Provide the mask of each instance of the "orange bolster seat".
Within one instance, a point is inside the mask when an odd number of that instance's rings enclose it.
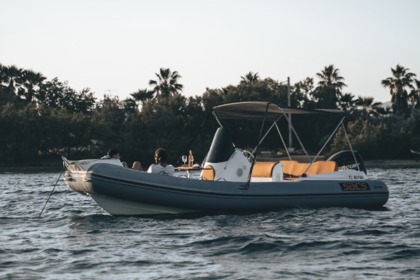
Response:
[[[279,162],[281,162],[283,166],[283,173],[285,174],[285,178],[289,177],[290,178],[302,177],[303,174],[310,175],[322,174],[327,173],[333,172],[337,170],[337,163],[334,161],[319,161],[315,162],[311,165],[308,163],[302,163],[292,160],[283,160]]]
[[[290,177],[300,177],[302,173],[300,173],[298,171],[299,167],[298,167],[301,163],[298,162],[294,160],[281,160],[280,162],[283,166],[283,172],[285,176],[285,178]],[[296,169],[295,167],[296,165]]]
[[[200,176],[202,180],[214,180],[215,176],[215,172],[213,167],[210,165],[205,165],[204,168],[201,173],[201,176]]]
[[[272,177],[272,173],[275,166],[279,162],[264,162],[256,161],[253,167],[252,173],[252,177]]]
[[[337,170],[337,163],[334,161],[316,161],[318,162],[314,162],[310,168],[306,173],[307,175],[311,175],[328,173],[333,172]]]

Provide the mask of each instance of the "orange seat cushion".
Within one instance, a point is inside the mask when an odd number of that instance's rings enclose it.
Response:
[[[312,164],[310,168],[306,173],[307,175],[311,175],[328,173],[333,172],[337,170],[337,163],[334,161],[317,161]]]
[[[272,172],[274,168],[275,165],[279,163],[277,162],[262,162],[256,161],[253,167],[252,174],[253,177],[272,177]]]
[[[290,160],[283,160],[279,162],[281,162],[283,166],[283,172],[286,178],[292,178],[301,177],[305,174],[306,175],[312,175],[328,173],[333,172],[337,170],[337,163],[334,161],[319,161],[315,162],[311,165],[308,163],[301,163],[296,161]]]
[[[205,165],[203,171],[202,169],[201,176],[202,180],[214,180],[215,176],[215,172],[213,167],[210,165]]]

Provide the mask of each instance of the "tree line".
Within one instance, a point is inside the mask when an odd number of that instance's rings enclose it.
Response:
[[[387,107],[370,97],[358,97],[344,91],[346,84],[338,68],[329,64],[312,78],[307,78],[292,85],[269,78],[261,78],[258,73],[250,72],[241,77],[239,84],[214,89],[208,88],[200,95],[185,97],[180,73],[162,67],[148,83],[147,87],[131,93],[129,98],[122,100],[115,96],[104,95],[99,101],[88,87],[78,92],[57,78],[49,80],[39,72],[0,64],[0,151],[1,165],[22,164],[32,165],[50,159],[59,159],[59,155],[64,155],[70,159],[99,158],[111,147],[120,148],[124,160],[128,162],[139,160],[146,165],[152,162],[154,149],[164,147],[169,151],[171,163],[179,163],[180,156],[191,149],[198,160],[204,159],[218,124],[210,117],[213,106],[238,101],[269,101],[285,107],[288,103],[288,90],[292,107],[313,109],[318,108],[341,109],[347,116],[346,128],[354,148],[360,151],[366,159],[410,158],[410,149],[420,150],[420,82],[409,69],[399,65],[391,69],[391,76],[379,81],[390,93],[391,106]],[[316,137],[324,140],[334,125],[332,120],[305,119],[297,117],[292,120],[305,146],[314,151],[322,145],[322,141],[312,141]],[[237,122],[232,125],[235,144],[243,149],[256,144],[260,126]],[[330,153],[348,147],[341,136],[345,132],[340,130],[326,151]],[[278,152],[280,146],[278,137],[270,136],[260,149]]]

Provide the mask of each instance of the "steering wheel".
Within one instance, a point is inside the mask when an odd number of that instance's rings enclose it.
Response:
[[[246,150],[242,150],[243,155],[245,156],[250,163],[252,163],[255,157],[252,153]]]

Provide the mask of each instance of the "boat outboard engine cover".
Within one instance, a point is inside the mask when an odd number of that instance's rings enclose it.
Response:
[[[367,171],[363,160],[360,154],[356,151],[347,150],[343,150],[334,154],[328,158],[328,161],[333,161],[337,162],[338,170],[351,169],[363,171],[367,175]],[[353,153],[354,151],[354,155],[353,157]],[[355,163],[355,159],[356,157],[356,161]]]

